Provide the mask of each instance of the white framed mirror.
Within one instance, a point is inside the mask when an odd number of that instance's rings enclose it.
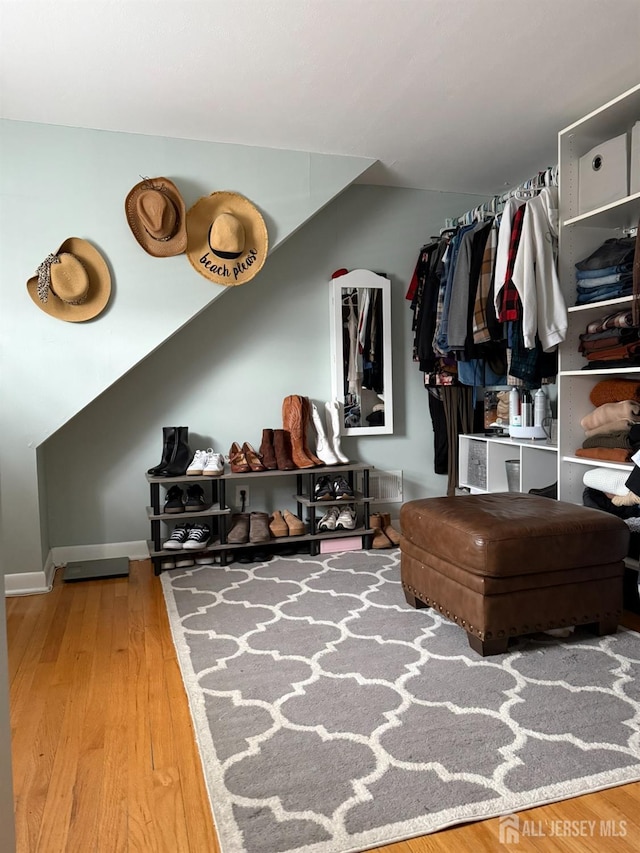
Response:
[[[391,282],[385,275],[364,269],[356,269],[331,280],[331,330],[332,396],[341,402],[343,409],[341,435],[365,435],[388,434],[393,433],[393,407],[391,333]]]

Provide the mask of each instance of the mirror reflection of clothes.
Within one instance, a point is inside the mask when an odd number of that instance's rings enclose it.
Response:
[[[382,294],[378,288],[361,288],[343,297],[342,304],[343,332],[343,358],[344,394],[360,396],[363,387],[377,393],[383,393],[384,387],[383,371]]]

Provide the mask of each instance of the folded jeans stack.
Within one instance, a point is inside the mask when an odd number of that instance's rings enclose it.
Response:
[[[633,267],[636,239],[630,236],[629,238],[611,238],[605,241],[590,255],[576,264],[576,272],[577,294],[576,305],[587,304],[600,301],[619,298],[631,294],[633,290]]]

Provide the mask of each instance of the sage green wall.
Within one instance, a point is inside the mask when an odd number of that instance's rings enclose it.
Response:
[[[281,402],[288,394],[302,394],[322,404],[330,397],[329,316],[329,279],[334,269],[361,267],[387,271],[392,281],[394,404],[395,430],[394,435],[343,439],[343,447],[350,456],[380,468],[404,470],[405,499],[445,493],[446,478],[434,475],[432,429],[422,377],[411,357],[411,314],[405,295],[422,242],[441,227],[445,217],[459,214],[478,203],[478,197],[357,185],[345,191],[282,246],[252,283],[232,289],[53,435],[44,446],[50,537],[53,546],[141,540],[149,535],[144,507],[149,503],[144,471],[160,460],[163,425],[188,425],[193,448],[210,446],[226,454],[232,441],[248,441],[257,447],[264,427],[282,427]],[[251,493],[252,509],[291,507],[292,482],[264,502],[257,486]],[[181,299],[178,285],[161,307],[170,313],[173,302]]]
[[[130,231],[124,215],[124,197],[141,175],[170,177],[179,186],[188,208],[201,196],[223,188],[246,194],[264,212],[272,251],[371,164],[370,159],[339,157],[9,121],[0,122],[2,169],[0,173],[0,314],[3,324],[0,340],[0,454],[2,500],[0,574],[41,572],[50,543],[40,510],[38,446],[193,317],[227,291],[195,273],[185,256],[157,260],[141,250]],[[112,271],[113,291],[108,309],[88,323],[67,323],[53,319],[33,305],[24,285],[38,265],[70,235],[90,239],[102,251]],[[48,492],[55,499],[57,483]]]

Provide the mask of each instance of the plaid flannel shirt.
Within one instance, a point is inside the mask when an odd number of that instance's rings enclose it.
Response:
[[[501,322],[518,320],[521,315],[521,306],[517,290],[513,282],[512,277],[517,252],[521,237],[526,205],[523,205],[516,210],[512,222],[506,274],[502,295],[501,309],[499,317]]]

